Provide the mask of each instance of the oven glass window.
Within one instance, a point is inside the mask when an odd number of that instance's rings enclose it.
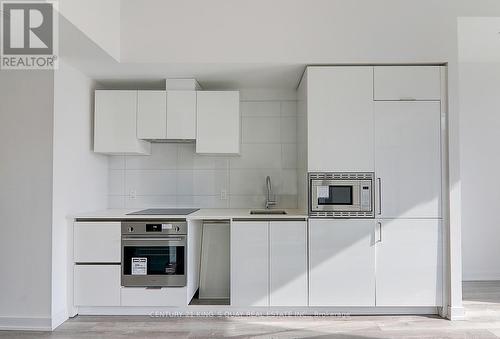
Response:
[[[353,205],[353,187],[344,185],[329,185],[328,188],[328,197],[318,197],[318,205]]]
[[[124,274],[127,275],[139,274],[156,275],[184,275],[184,246],[126,246],[123,248],[124,254]],[[141,263],[146,266],[146,272],[138,270],[133,273],[133,261]]]

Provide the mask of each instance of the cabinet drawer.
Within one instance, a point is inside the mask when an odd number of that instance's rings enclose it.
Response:
[[[149,306],[166,307],[170,306],[179,307],[187,305],[187,299],[186,288],[182,287],[178,288],[174,287],[157,289],[152,289],[137,287],[121,287],[121,306]]]
[[[120,306],[120,265],[75,265],[74,272],[74,302],[75,306]]]
[[[374,68],[374,100],[440,100],[441,96],[441,83],[440,66],[378,66]]]
[[[120,222],[74,222],[74,261],[78,263],[121,263],[121,226]]]

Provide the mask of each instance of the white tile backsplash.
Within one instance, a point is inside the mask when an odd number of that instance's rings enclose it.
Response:
[[[186,207],[213,208],[264,208],[266,196],[265,178],[268,174],[271,178],[274,192],[280,208],[297,208],[297,162],[296,103],[293,93],[274,93],[263,90],[247,93],[248,100],[242,94],[240,103],[242,136],[241,152],[240,156],[216,156],[195,154],[195,143],[153,143],[151,156],[110,156],[109,163],[108,203],[110,208]]]
[[[296,117],[292,117],[288,116],[289,117],[281,117],[281,143],[296,143],[297,141],[297,121]]]
[[[282,144],[282,168],[285,169],[296,169],[297,167],[297,144]]]
[[[177,172],[174,170],[126,170],[125,179],[125,194],[132,195],[177,195]]]
[[[241,152],[240,156],[231,158],[230,161],[230,167],[231,171],[235,169],[278,169],[282,168],[281,161],[281,144],[274,143],[270,144],[242,144],[240,148]]]
[[[133,170],[142,169],[146,170],[169,169],[177,169],[177,160],[178,144],[170,143],[172,144],[162,143],[153,143],[151,155],[133,155],[125,157],[125,168],[128,170]]]
[[[263,116],[268,117],[279,117],[281,114],[281,101],[247,101],[240,103],[240,108],[241,116],[244,117],[250,116],[251,117],[259,117]]]
[[[281,116],[296,116],[297,114],[297,102],[295,101],[282,101],[280,104],[280,108]]]
[[[108,173],[108,195],[125,195],[125,170],[121,169],[122,170],[118,170],[110,169]]]
[[[280,143],[280,135],[281,125],[280,117],[242,117],[242,144],[251,143]]]

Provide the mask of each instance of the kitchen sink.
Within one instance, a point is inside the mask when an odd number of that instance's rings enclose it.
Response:
[[[260,210],[251,210],[250,213],[252,215],[285,215],[288,213],[284,210],[272,209],[264,209]]]

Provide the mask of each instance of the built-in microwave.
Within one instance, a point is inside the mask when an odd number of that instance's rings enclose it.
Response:
[[[313,172],[308,174],[309,186],[309,216],[314,217],[341,218],[374,218],[374,172]]]

